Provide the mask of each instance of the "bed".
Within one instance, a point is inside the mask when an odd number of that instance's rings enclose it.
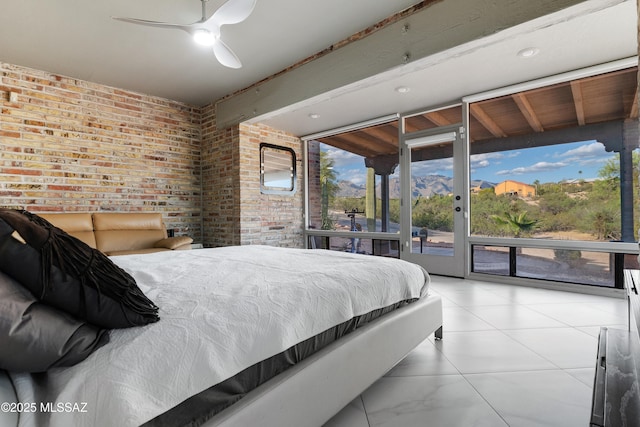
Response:
[[[428,293],[429,275],[420,267],[399,260],[327,251],[278,248],[262,246],[233,247],[110,257],[113,262],[132,276],[142,291],[159,307],[160,321],[139,327],[109,330],[109,343],[98,348],[76,365],[33,374],[13,372],[0,378],[0,398],[29,406],[16,420],[16,411],[0,411],[0,425],[37,426],[135,426],[194,425],[217,426],[320,426],[409,353],[432,332],[441,339],[442,307],[440,298]],[[254,370],[260,378],[249,380],[258,387],[235,392],[243,372]],[[222,384],[232,384],[225,390],[216,389]],[[276,375],[267,379],[268,370]]]

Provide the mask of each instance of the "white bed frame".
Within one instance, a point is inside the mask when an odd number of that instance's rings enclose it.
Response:
[[[385,315],[369,323],[328,346],[247,394],[244,398],[205,423],[204,427],[226,427],[249,426],[274,427],[320,427],[406,356],[409,352],[434,332],[437,339],[442,338],[442,302],[440,296],[429,296]]]
[[[434,332],[437,339],[442,337],[442,302],[439,296],[429,296],[385,315],[369,323],[328,346],[249,393],[237,403],[217,415],[204,424],[205,427],[226,427],[249,426],[274,427],[320,427],[406,356],[409,352]],[[17,402],[14,389],[6,373],[0,370],[0,402]],[[0,426],[17,427],[18,414],[0,412]]]

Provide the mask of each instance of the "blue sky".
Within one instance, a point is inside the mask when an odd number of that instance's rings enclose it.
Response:
[[[483,180],[496,183],[509,179],[532,184],[537,178],[541,183],[575,179],[592,179],[598,177],[598,172],[609,159],[617,158],[617,153],[607,153],[602,144],[595,141],[585,141],[551,146],[474,155],[471,159],[471,178],[475,180]],[[362,157],[323,144],[322,147],[334,161],[334,167],[338,180],[347,180],[359,185],[365,183],[366,171]],[[452,164],[451,159],[443,159],[414,164],[413,175],[433,174],[451,176]]]

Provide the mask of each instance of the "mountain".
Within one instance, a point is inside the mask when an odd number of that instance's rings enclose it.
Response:
[[[355,198],[364,197],[366,192],[366,185],[357,185],[349,181],[341,180],[338,184],[338,188],[337,197],[342,197]]]
[[[414,192],[413,190],[412,198],[423,197],[429,197],[433,195],[448,195],[452,193],[453,187],[453,178],[441,175],[430,175],[421,177],[412,177]],[[365,197],[366,190],[365,185],[356,185],[349,181],[342,180],[338,184],[339,189],[336,197],[341,197],[356,198]],[[389,183],[390,199],[398,199],[400,196],[400,182],[398,177],[392,177]],[[481,180],[473,180],[470,187],[489,188],[493,187],[497,184]],[[380,196],[380,183],[376,184],[376,194]]]

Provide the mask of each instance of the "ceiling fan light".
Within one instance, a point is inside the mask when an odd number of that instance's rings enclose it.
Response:
[[[193,37],[194,41],[198,44],[204,46],[211,46],[215,43],[216,39],[215,35],[209,31],[205,29],[199,29],[193,32]]]

